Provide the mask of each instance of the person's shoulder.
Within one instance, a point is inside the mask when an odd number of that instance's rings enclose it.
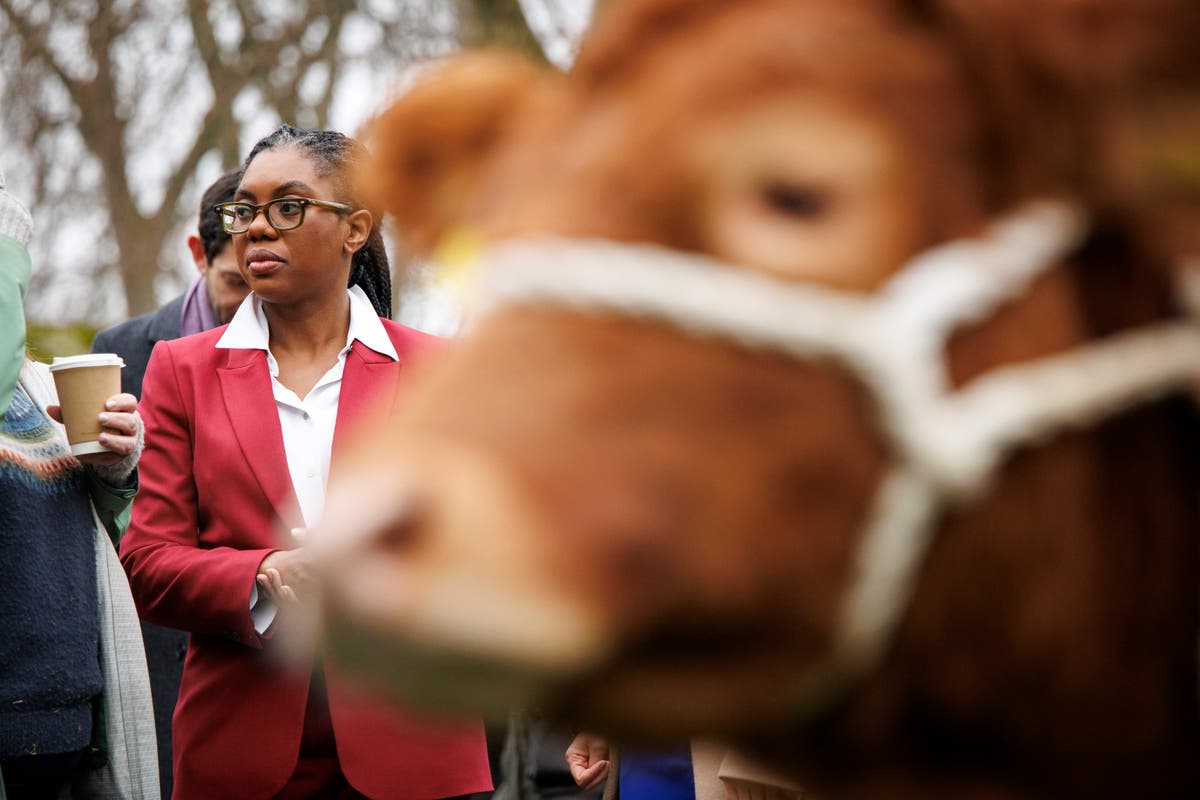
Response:
[[[145,313],[100,330],[95,336],[93,350],[98,345],[109,343],[119,343],[124,342],[135,336],[144,337],[145,333],[150,327],[158,311]]]
[[[94,338],[93,350],[98,351],[102,345],[109,349],[145,339],[155,341],[179,337],[179,324],[184,296],[180,295],[157,309],[134,317],[101,330]]]
[[[179,338],[158,340],[154,345],[146,369],[145,385],[164,380],[166,375],[174,376],[166,380],[176,383],[184,393],[191,391],[188,387],[207,384],[215,374],[214,370],[218,370],[228,364],[230,350],[220,349],[215,346],[227,326],[222,326]]]
[[[162,339],[155,343],[151,357],[151,363],[165,361],[172,365],[171,369],[178,374],[206,373],[213,368],[221,366],[228,358],[228,350],[216,348],[216,344],[225,331],[227,326],[223,325],[212,329],[174,339]]]
[[[156,344],[156,348],[168,348],[174,353],[189,357],[205,352],[217,352],[216,344],[225,332],[228,325],[221,325],[214,328],[174,339],[162,340]]]
[[[381,318],[382,323],[389,337],[400,352],[408,351],[412,352],[443,347],[449,341],[445,338],[424,332],[387,319]]]

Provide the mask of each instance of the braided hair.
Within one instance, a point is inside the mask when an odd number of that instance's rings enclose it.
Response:
[[[302,129],[285,124],[264,138],[252,148],[243,166],[247,167],[260,152],[287,146],[298,146],[303,148],[315,159],[318,176],[331,178],[340,200],[358,208],[366,207],[359,199],[359,194],[353,178],[354,170],[364,162],[368,155],[366,148],[355,140],[337,131]],[[352,257],[348,286],[360,286],[380,317],[391,317],[391,280],[389,263],[381,233],[381,211],[368,207],[374,221],[366,243]]]

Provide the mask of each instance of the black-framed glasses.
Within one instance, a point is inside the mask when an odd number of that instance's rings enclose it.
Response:
[[[223,229],[228,234],[238,234],[246,232],[260,211],[264,212],[268,223],[277,231],[284,231],[296,228],[304,223],[306,207],[311,206],[329,209],[341,213],[347,213],[354,210],[352,206],[342,203],[299,197],[285,197],[271,200],[262,204],[256,204],[238,201],[218,204],[212,207],[221,217]]]

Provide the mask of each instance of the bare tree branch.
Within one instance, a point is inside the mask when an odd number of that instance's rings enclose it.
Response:
[[[46,34],[50,24],[45,23],[36,27],[16,11],[9,0],[0,0],[0,8],[23,40],[22,44],[39,58],[63,84],[75,100],[79,103],[80,82],[66,72],[47,46]]]
[[[0,0],[0,116],[11,139],[6,144],[6,166],[33,186],[38,223],[34,244],[46,254],[70,252],[67,258],[50,259],[39,279],[47,290],[56,286],[56,263],[71,263],[72,276],[94,275],[112,291],[119,284],[130,312],[144,312],[156,305],[155,285],[177,273],[178,259],[164,256],[187,208],[185,195],[211,174],[211,153],[227,168],[241,160],[245,126],[276,115],[325,128],[348,75],[360,76],[365,65],[375,74],[397,73],[413,59],[443,54],[463,42],[499,41],[542,58],[541,49],[523,18],[518,0],[306,0],[291,4],[287,16],[267,15],[268,0],[93,0],[89,3],[40,3]],[[371,38],[371,48],[346,39],[351,20]],[[191,47],[153,50],[154,41],[177,42],[190,33]],[[72,224],[90,238],[85,249],[59,223]],[[257,110],[245,103],[256,92],[263,99]],[[84,304],[104,294],[89,287]],[[165,119],[171,120],[170,136],[161,135]]]
[[[211,81],[216,84],[226,71],[222,58],[221,50],[216,38],[208,12],[208,3],[203,0],[188,0],[188,16],[194,40],[202,62],[205,67]]]

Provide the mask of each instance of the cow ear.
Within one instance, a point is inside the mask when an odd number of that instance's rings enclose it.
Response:
[[[372,156],[359,177],[368,202],[395,215],[398,235],[410,256],[428,256],[446,230],[466,221],[481,178],[523,107],[540,88],[551,81],[555,73],[520,56],[500,51],[480,51],[458,55],[428,70],[388,108],[368,124],[364,137]]]

